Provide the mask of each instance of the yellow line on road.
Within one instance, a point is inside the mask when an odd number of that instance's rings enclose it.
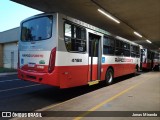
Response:
[[[141,82],[126,89],[119,93],[104,101],[92,108],[82,114],[75,118],[73,119],[75,120],[79,120],[91,113],[93,111],[94,111],[103,106],[109,102],[113,100],[122,95],[130,90],[131,90],[144,82],[143,80],[142,82]]]

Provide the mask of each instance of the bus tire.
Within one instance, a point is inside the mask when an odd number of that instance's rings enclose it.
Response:
[[[105,77],[106,85],[108,85],[112,84],[113,80],[113,70],[110,68],[109,68],[106,73]]]

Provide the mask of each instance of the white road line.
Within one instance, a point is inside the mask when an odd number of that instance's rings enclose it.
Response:
[[[26,88],[29,87],[31,87],[40,85],[42,84],[36,84],[32,85],[26,86],[14,88],[2,90],[0,90],[0,92],[4,92],[13,90]]]
[[[8,82],[20,80],[21,79],[12,79],[10,80],[5,80],[1,81],[0,79],[0,83],[3,82]]]

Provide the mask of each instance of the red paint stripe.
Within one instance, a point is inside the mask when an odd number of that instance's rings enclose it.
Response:
[[[151,69],[151,63],[143,63],[142,66],[143,69]]]
[[[18,77],[21,79],[28,80],[40,83],[45,84],[56,86],[58,86],[61,88],[67,88],[84,85],[88,84],[88,82],[90,79],[89,65],[85,65],[81,66],[56,66],[54,71],[51,74],[47,73],[43,73],[38,71],[32,72],[28,72],[24,67],[23,70],[18,70]],[[115,64],[109,65],[105,64],[107,65],[102,65],[103,72],[101,72],[101,80],[104,80],[105,78],[106,71],[108,68],[109,67],[113,67],[114,71],[114,77],[116,77],[132,73],[136,72],[135,71],[135,66],[137,65],[131,64]],[[93,65],[93,80],[96,80],[97,78],[97,65]],[[39,79],[43,78],[42,79],[42,80]],[[35,76],[35,80],[34,78]]]

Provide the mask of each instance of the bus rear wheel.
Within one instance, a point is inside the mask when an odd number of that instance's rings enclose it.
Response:
[[[112,84],[113,80],[113,70],[110,68],[109,68],[106,73],[105,80],[107,85],[108,85]]]

